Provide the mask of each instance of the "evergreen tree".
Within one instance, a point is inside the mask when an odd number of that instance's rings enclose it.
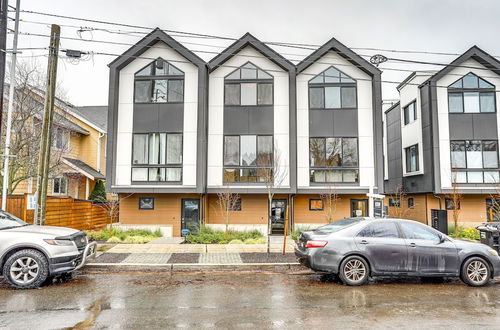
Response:
[[[89,197],[89,200],[91,200],[95,202],[103,202],[107,200],[105,188],[104,184],[102,180],[98,180],[95,185],[94,188]]]

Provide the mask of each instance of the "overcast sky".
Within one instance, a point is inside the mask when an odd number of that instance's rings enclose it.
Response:
[[[500,0],[381,0],[375,1],[301,0],[257,0],[247,1],[225,0],[196,1],[190,0],[175,1],[147,0],[91,0],[79,1],[57,0],[21,0],[21,9],[144,26],[237,38],[248,32],[263,41],[275,41],[319,45],[334,37],[350,48],[373,48],[454,53],[462,53],[472,46],[477,45],[492,55],[500,55],[500,44],[498,36],[500,29]],[[107,105],[108,91],[108,63],[114,60],[113,56],[96,55],[86,61],[76,63],[60,60],[58,71],[58,81],[62,83],[69,101],[76,105]],[[124,35],[93,31],[81,33],[81,37],[94,42],[62,39],[60,48],[120,54],[130,46],[102,44],[94,41],[104,40],[132,44],[141,39],[141,34]],[[390,61],[381,65],[383,81],[401,81],[413,70],[440,68]],[[21,19],[29,21],[88,27],[105,27],[109,29],[145,32],[140,29],[103,25],[25,13],[21,13]],[[414,59],[442,63],[448,63],[457,56],[401,53],[355,49],[361,55],[369,56],[378,53],[394,58]],[[176,37],[190,50],[221,51],[232,42],[220,40]],[[19,35],[19,47],[47,47],[49,40],[45,37]],[[312,51],[308,50],[281,47],[276,50],[295,63]],[[34,59],[45,70],[47,65],[46,50],[24,50],[20,60],[32,60],[29,55],[40,55]],[[22,22],[20,31],[48,35],[50,30],[48,25]],[[383,83],[383,99],[397,99],[398,94],[393,83]],[[76,28],[62,26],[62,37],[80,38]],[[207,61],[216,55],[209,53],[197,53]],[[10,5],[15,5],[15,0],[10,0]],[[10,37],[8,48],[13,44]],[[187,43],[201,43],[203,46]]]

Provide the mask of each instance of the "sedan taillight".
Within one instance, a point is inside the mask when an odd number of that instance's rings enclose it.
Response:
[[[327,241],[313,240],[308,240],[306,243],[305,248],[321,248],[327,245],[328,243]]]

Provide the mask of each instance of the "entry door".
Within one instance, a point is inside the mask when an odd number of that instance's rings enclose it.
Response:
[[[181,229],[190,231],[188,233],[194,233],[198,232],[200,226],[200,222],[199,211],[200,203],[199,199],[182,199]]]
[[[273,199],[271,207],[271,234],[284,234],[284,228],[286,215],[287,199]]]
[[[368,216],[368,200],[366,199],[351,199],[351,216],[354,217],[364,217]]]

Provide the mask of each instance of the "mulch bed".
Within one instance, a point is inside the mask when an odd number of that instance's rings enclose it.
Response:
[[[293,253],[287,253],[284,255],[281,253],[239,253],[243,263],[294,263],[298,261]]]
[[[188,263],[186,264],[198,263],[199,259],[199,253],[174,253],[170,258],[167,263],[174,264],[181,264]]]
[[[104,253],[95,259],[94,263],[119,263],[126,259],[130,254],[131,253]]]

